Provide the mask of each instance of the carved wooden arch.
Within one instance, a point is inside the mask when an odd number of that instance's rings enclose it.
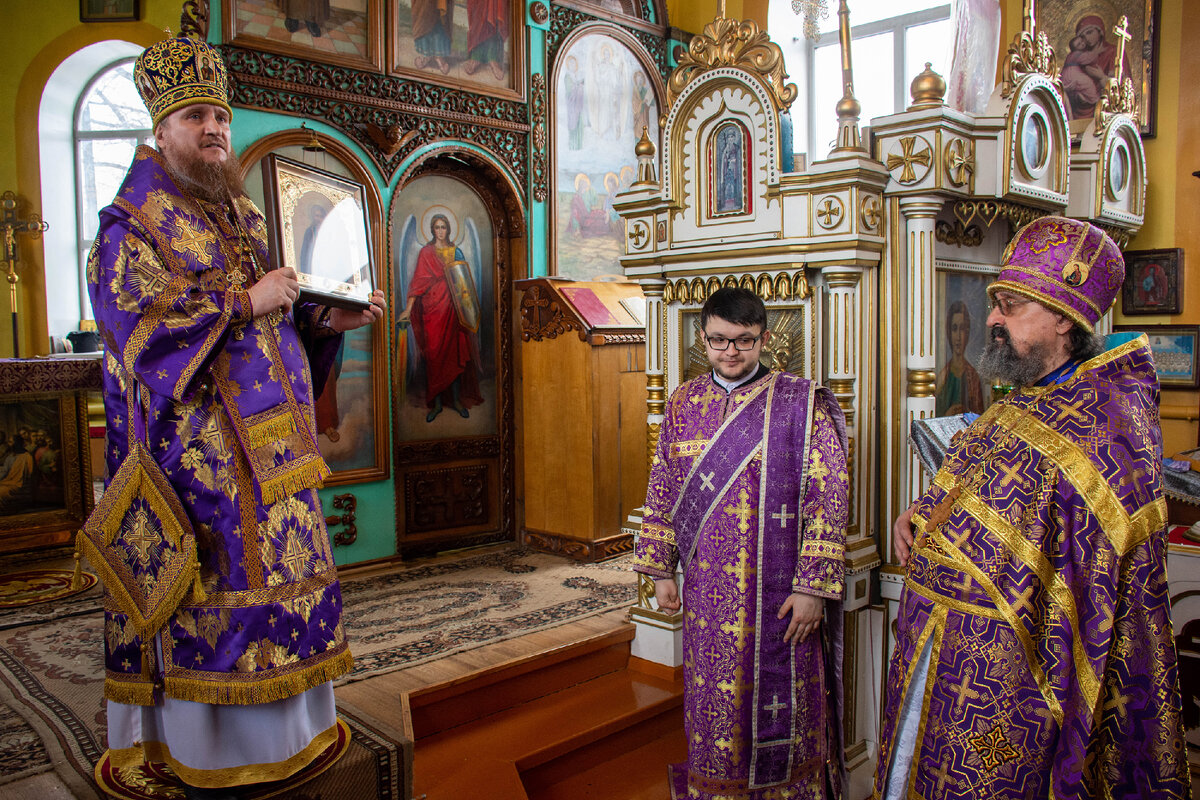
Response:
[[[412,465],[426,465],[433,473],[457,462],[496,458],[499,488],[499,530],[491,532],[466,534],[454,540],[453,547],[515,540],[515,438],[516,428],[515,417],[513,283],[526,274],[525,213],[521,195],[508,173],[488,156],[457,143],[448,142],[425,153],[403,171],[392,193],[388,214],[388,273],[393,271],[398,232],[391,227],[394,206],[404,189],[420,177],[436,176],[454,179],[469,187],[482,202],[493,224],[493,252],[495,260],[496,367],[497,434],[455,439],[403,442],[397,438],[393,447],[397,553],[410,557],[447,548],[444,541],[431,540],[414,542],[405,538],[408,515],[406,485]],[[389,348],[389,363],[395,363],[397,341],[393,324]],[[389,286],[390,296],[396,296],[396,287]]]
[[[247,146],[240,155],[241,175],[243,181],[252,167],[270,153],[282,147],[307,145],[315,137],[329,155],[347,168],[353,180],[363,184],[376,267],[375,286],[388,292],[387,283],[390,274],[383,259],[386,251],[382,213],[383,207],[381,196],[375,180],[360,158],[344,143],[326,134],[308,129],[294,128],[268,134]],[[360,469],[339,471],[325,480],[325,486],[345,485],[389,478],[388,445],[384,432],[388,430],[388,393],[390,366],[388,362],[387,325],[376,323],[372,343],[372,383],[375,436],[374,466]]]

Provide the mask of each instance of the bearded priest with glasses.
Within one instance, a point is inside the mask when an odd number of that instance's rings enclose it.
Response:
[[[722,288],[707,298],[700,320],[712,372],[682,384],[670,395],[652,467],[642,528],[637,540],[634,569],[654,578],[658,607],[675,612],[683,605],[684,700],[688,761],[669,767],[671,798],[756,800],[841,797],[844,774],[841,740],[841,601],[844,589],[844,547],[848,510],[847,450],[844,417],[832,393],[803,378],[768,370],[759,360],[770,337],[764,304],[755,294],[743,288]],[[682,597],[674,574],[683,563]]]
[[[1123,256],[1107,234],[1085,221],[1046,216],[1019,230],[1005,252],[998,279],[987,288],[993,303],[980,373],[1017,387],[956,436],[928,491],[896,520],[893,532],[897,561],[908,568],[897,620],[897,644],[889,667],[874,798],[956,798],[1185,798],[1190,796],[1176,649],[1172,635],[1166,571],[1166,506],[1162,490],[1162,438],[1159,421],[1159,384],[1147,338],[1136,333],[1097,337],[1094,326],[1118,295],[1124,276]]]

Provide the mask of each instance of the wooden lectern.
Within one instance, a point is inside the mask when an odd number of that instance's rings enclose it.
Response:
[[[523,404],[524,429],[520,432],[524,481],[524,508],[521,541],[535,548],[590,561],[604,560],[633,550],[633,536],[621,528],[630,512],[644,503],[648,472],[646,445],[645,302],[639,284],[626,282],[578,282],[552,278],[534,278],[517,282],[522,327],[520,396]]]

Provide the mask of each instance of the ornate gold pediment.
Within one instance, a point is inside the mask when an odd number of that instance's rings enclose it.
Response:
[[[720,16],[707,25],[702,34],[693,37],[686,52],[682,55],[668,82],[668,109],[691,82],[711,70],[723,67],[733,67],[747,72],[761,79],[768,88],[778,111],[785,112],[798,95],[797,86],[787,82],[782,51],[753,20],[738,21]]]
[[[1044,31],[1037,32],[1036,36],[1028,31],[1022,31],[1008,47],[1008,56],[1003,65],[1003,78],[1002,97],[1007,98],[1011,96],[1021,78],[1029,74],[1041,74],[1050,79],[1061,93],[1062,89],[1056,57]]]

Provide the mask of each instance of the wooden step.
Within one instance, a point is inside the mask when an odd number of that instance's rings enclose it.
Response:
[[[424,793],[429,800],[458,800],[465,797],[480,797],[483,790],[490,800],[528,800],[523,774],[528,775],[540,792],[560,781],[564,774],[581,770],[597,760],[614,760],[627,751],[639,749],[646,741],[675,736],[682,739],[682,682],[624,667],[485,716],[417,738],[414,757],[414,787],[417,797]],[[665,776],[666,757],[660,757],[656,771]],[[665,790],[665,777],[658,782]]]
[[[456,679],[411,692],[408,696],[414,738],[418,741],[535,699],[625,668],[629,658],[629,645],[634,635],[634,626],[628,623],[613,631],[600,634],[547,651],[512,660]]]

